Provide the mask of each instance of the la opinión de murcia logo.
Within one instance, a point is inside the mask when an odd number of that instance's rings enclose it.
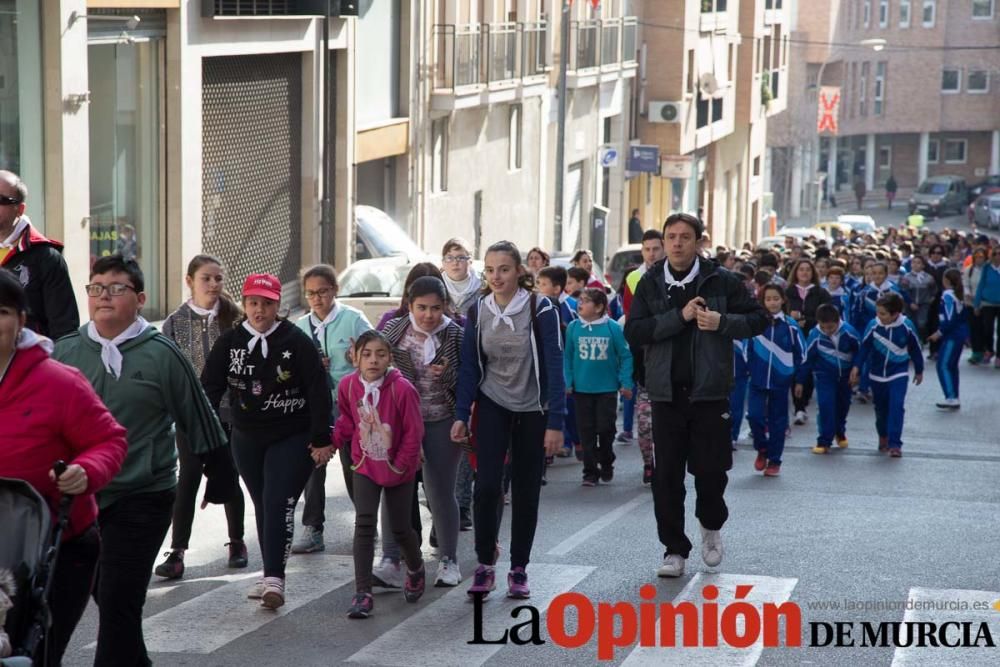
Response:
[[[657,588],[648,583],[639,589],[639,604],[628,601],[594,603],[582,593],[568,592],[556,596],[546,609],[545,630],[550,641],[563,648],[580,649],[596,638],[598,660],[614,660],[616,650],[636,645],[647,648],[715,648],[721,646],[748,648],[760,642],[766,648],[802,646],[802,616],[799,604],[792,602],[754,604],[747,601],[753,585],[736,585],[735,600],[723,605],[718,604],[719,590],[714,584],[702,587],[703,602],[656,602]],[[995,644],[987,622],[857,622],[861,629],[858,641],[853,633],[855,622],[817,622],[809,622],[810,647],[965,647],[994,648]],[[532,605],[515,606],[510,615],[516,622],[495,637],[486,637],[483,625],[483,608],[485,593],[474,593],[473,638],[468,644],[542,645],[546,643],[542,633],[541,611]]]

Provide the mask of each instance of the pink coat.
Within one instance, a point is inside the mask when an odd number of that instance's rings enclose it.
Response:
[[[406,380],[398,370],[392,368],[388,372],[380,389],[380,395],[376,411],[361,405],[365,390],[356,370],[342,379],[338,388],[338,417],[334,426],[333,441],[339,446],[350,443],[353,464],[352,469],[384,487],[396,486],[413,479],[420,467],[420,451],[425,429],[421,415],[419,394],[410,382]]]
[[[118,424],[82,373],[50,358],[51,342],[27,331],[0,385],[0,477],[26,480],[45,498],[53,509],[57,508],[61,494],[49,477],[49,471],[57,460],[80,465],[87,472],[88,484],[86,491],[74,500],[64,540],[74,537],[94,523],[98,512],[94,494],[101,489],[118,473],[126,454],[126,429]]]

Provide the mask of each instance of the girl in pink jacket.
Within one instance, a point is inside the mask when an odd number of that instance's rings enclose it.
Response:
[[[416,602],[425,590],[425,572],[418,539],[410,520],[415,475],[420,468],[420,449],[424,434],[419,395],[411,383],[396,369],[389,369],[392,358],[390,344],[380,332],[371,330],[359,336],[354,349],[357,370],[343,378],[338,387],[338,416],[334,428],[333,439],[336,446],[349,446],[353,462],[356,517],[353,552],[355,567],[356,594],[348,613],[349,618],[368,618],[373,610],[372,585],[372,566],[380,496],[384,493],[392,533],[402,552],[407,568],[404,595],[407,602]]]

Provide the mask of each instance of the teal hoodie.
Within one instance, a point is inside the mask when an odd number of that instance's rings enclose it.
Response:
[[[176,487],[177,478],[177,456],[174,437],[174,424],[185,433],[194,453],[201,454],[226,446],[226,437],[189,362],[172,342],[151,326],[137,337],[119,345],[123,358],[121,377],[117,380],[107,372],[101,360],[101,346],[88,337],[85,324],[75,333],[67,335],[57,342],[52,358],[78,369],[84,374],[113,416],[127,431],[128,451],[120,472],[97,496],[102,509],[130,494],[163,491]]]
[[[356,341],[361,334],[373,328],[361,310],[339,303],[335,306],[341,310],[332,322],[325,327],[322,340],[316,340],[310,320],[310,313],[296,320],[296,326],[307,334],[317,346],[321,355],[329,357],[330,361],[329,373],[332,398],[336,404],[337,387],[341,379],[355,370],[347,355],[353,341]]]
[[[630,349],[625,340],[622,326],[605,316],[591,323],[579,319],[571,322],[567,327],[565,351],[563,356],[564,374],[566,387],[578,393],[594,394],[616,392],[620,389],[633,387],[633,359]]]

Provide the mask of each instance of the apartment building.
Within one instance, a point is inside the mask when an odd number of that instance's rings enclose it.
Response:
[[[996,0],[843,0],[833,3],[803,0],[794,15],[793,40],[808,45],[794,61],[789,111],[772,124],[770,139],[774,160],[776,206],[792,217],[816,205],[816,171],[830,174],[837,190],[850,190],[856,181],[863,181],[868,191],[881,189],[891,173],[902,190],[913,189],[928,176],[954,174],[974,183],[1000,171],[1000,56],[1000,9]],[[816,132],[816,82],[822,68],[822,86],[839,86],[841,94],[836,137],[825,133],[821,143]]]
[[[657,227],[673,211],[701,212],[714,242],[731,246],[756,237],[764,211],[766,127],[768,118],[785,109],[788,41],[784,26],[786,11],[781,0],[687,0],[678,4],[650,1],[639,3],[642,26],[641,68],[639,88],[640,112],[638,143],[658,146],[661,158],[661,172],[636,175],[631,182],[631,200],[647,227]]]
[[[561,0],[436,0],[424,3],[413,28],[417,43],[419,78],[415,88],[420,110],[411,116],[413,154],[408,219],[411,232],[426,249],[435,250],[452,235],[468,238],[478,258],[490,243],[506,238],[527,249],[536,245],[563,251],[590,246],[600,258],[617,247],[627,203],[621,189],[623,160],[606,168],[598,163],[602,147],[615,147],[620,154],[625,142],[636,49],[636,22],[627,17],[626,0],[610,0],[597,7],[582,0],[565,9]],[[569,21],[568,75],[563,224],[555,226],[559,112],[558,86],[561,48],[560,35],[563,20]],[[594,206],[607,209],[595,225]]]

